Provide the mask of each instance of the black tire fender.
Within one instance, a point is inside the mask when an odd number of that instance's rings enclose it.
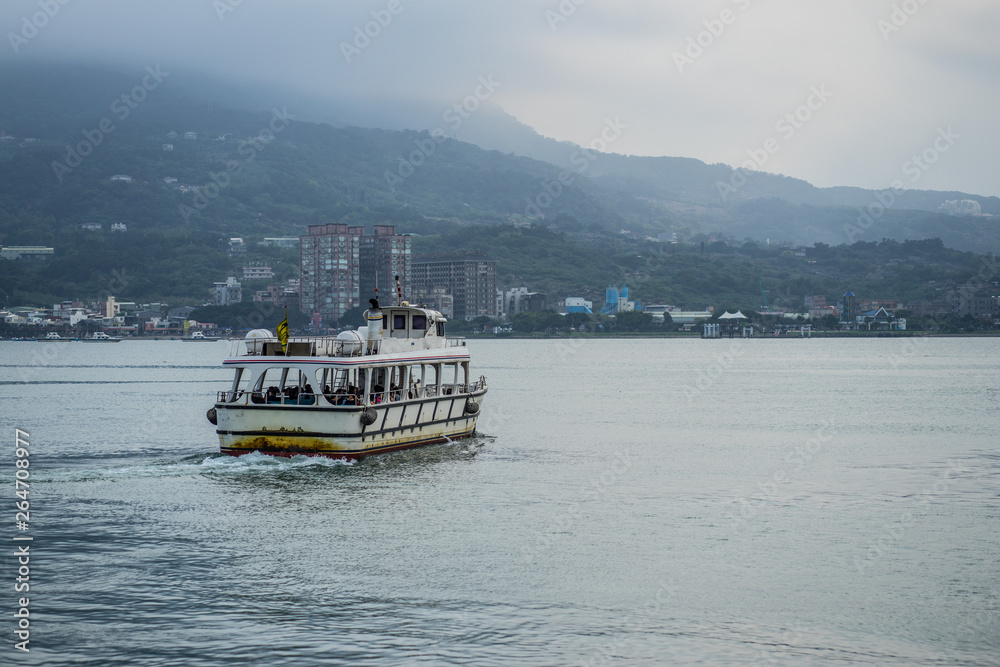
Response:
[[[362,411],[360,417],[361,423],[367,426],[372,424],[376,421],[377,417],[377,411],[373,408],[369,407]]]

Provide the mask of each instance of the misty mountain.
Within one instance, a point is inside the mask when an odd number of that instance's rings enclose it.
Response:
[[[800,180],[755,171],[724,203],[719,196],[719,182],[732,183],[733,169],[688,158],[648,158],[596,152],[545,138],[494,106],[483,105],[456,124],[442,106],[367,100],[333,101],[306,96],[291,89],[251,88],[184,73],[145,71],[123,73],[67,66],[17,65],[0,68],[0,130],[19,139],[5,142],[0,155],[7,223],[68,224],[140,214],[153,227],[182,223],[232,233],[298,233],[304,225],[352,216],[490,225],[533,218],[569,231],[626,229],[636,236],[676,233],[681,240],[709,235],[806,245],[819,242],[835,245],[859,240],[940,238],[950,247],[980,251],[1000,249],[1000,235],[992,218],[956,218],[935,212],[946,199],[975,198],[987,212],[1000,212],[1000,200],[954,193],[906,192],[866,226],[858,227],[858,209],[877,202],[877,193],[856,188],[817,188]],[[203,203],[177,186],[203,188],[225,178],[219,195]],[[425,132],[358,127],[360,115],[389,125],[424,124]],[[81,144],[92,152],[70,171],[57,173]],[[275,113],[289,116],[278,132],[261,144]],[[136,180],[127,192],[108,181],[115,174],[128,174]],[[30,235],[31,224],[5,225],[4,234]],[[370,104],[383,109],[383,116],[363,111]],[[110,132],[99,132],[103,120],[114,126]],[[195,132],[197,140],[182,139],[185,132]],[[174,187],[163,183],[167,177],[179,179]]]

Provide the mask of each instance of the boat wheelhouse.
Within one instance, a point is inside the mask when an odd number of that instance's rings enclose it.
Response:
[[[473,436],[481,404],[487,389],[485,377],[472,378],[471,361],[464,339],[446,337],[445,319],[438,311],[406,305],[380,308],[374,299],[365,316],[368,326],[333,337],[289,338],[283,353],[280,341],[264,329],[250,332],[223,363],[236,371],[230,390],[220,392],[208,416],[217,427],[222,453],[237,455],[253,452],[282,456],[303,454],[355,459],[372,454]]]

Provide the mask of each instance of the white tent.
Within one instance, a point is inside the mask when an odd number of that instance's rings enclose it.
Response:
[[[723,315],[719,316],[718,320],[734,320],[749,319],[747,316],[743,315],[741,311],[737,311],[736,313],[729,313],[727,310]]]

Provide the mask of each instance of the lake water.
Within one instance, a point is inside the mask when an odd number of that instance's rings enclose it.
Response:
[[[0,400],[8,444],[0,454],[0,481],[7,504],[2,591],[4,664],[161,665],[538,664],[870,664],[875,665],[1000,664],[1000,339],[471,341],[474,371],[490,381],[477,438],[345,463],[326,460],[222,457],[205,411],[231,378],[219,365],[229,343],[125,342],[117,344],[0,342]],[[31,535],[30,654],[14,651],[14,541],[17,535]],[[14,427],[30,433],[31,530],[14,529]]]

